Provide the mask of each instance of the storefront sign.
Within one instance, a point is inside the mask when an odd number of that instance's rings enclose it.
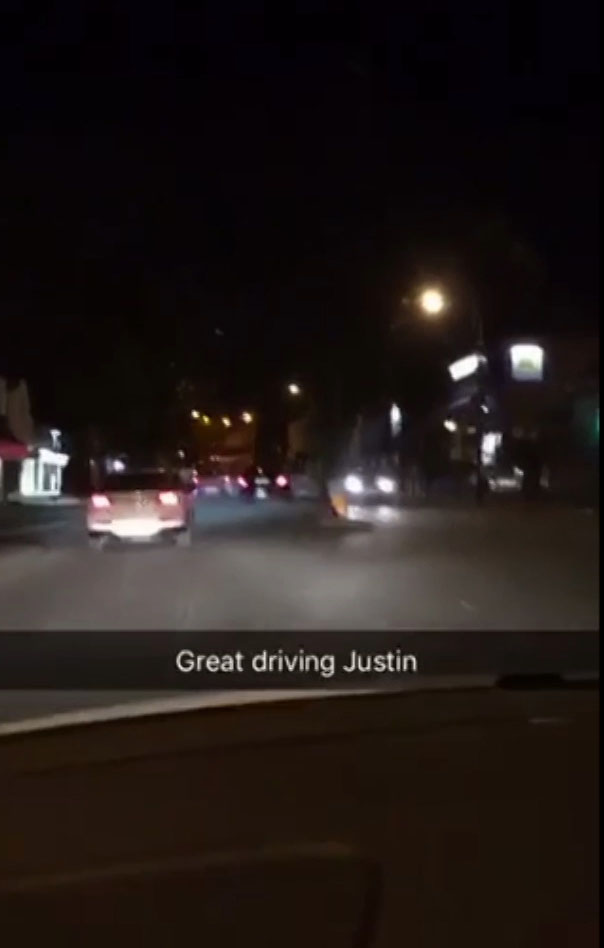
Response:
[[[448,370],[453,381],[457,382],[469,377],[477,372],[481,363],[484,363],[485,357],[477,353],[473,353],[462,358],[449,365]]]
[[[544,351],[542,347],[536,344],[521,343],[511,346],[509,350],[512,378],[516,381],[542,381],[544,372]]]

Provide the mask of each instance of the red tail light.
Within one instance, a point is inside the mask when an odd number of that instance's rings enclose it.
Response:
[[[177,506],[179,503],[179,498],[177,493],[173,491],[164,491],[159,493],[159,501],[162,505],[167,506]]]
[[[239,476],[237,479],[238,484],[243,488],[247,487],[248,485],[248,481],[243,476]]]
[[[92,506],[96,509],[106,509],[110,507],[110,501],[105,495],[101,494],[94,494],[91,498],[91,502]]]
[[[289,480],[286,475],[281,474],[276,477],[276,483],[278,487],[283,488],[288,487]]]

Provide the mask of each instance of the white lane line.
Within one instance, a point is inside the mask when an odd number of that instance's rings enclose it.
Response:
[[[471,603],[464,599],[460,599],[459,601],[461,606],[465,609],[470,612],[475,612],[477,607],[475,606]]]

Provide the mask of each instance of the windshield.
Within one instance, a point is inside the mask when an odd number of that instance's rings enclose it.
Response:
[[[322,3],[89,3],[70,0],[2,18],[0,365],[0,774],[0,815],[0,929],[8,946],[231,945],[268,948],[588,947],[581,933],[595,889],[585,846],[597,840],[596,779],[579,761],[597,762],[589,708],[597,706],[600,626],[600,408],[601,3]],[[238,920],[243,938],[212,937],[211,920],[221,933]],[[22,918],[38,928],[35,939],[21,935]],[[48,920],[69,931],[54,939]],[[240,856],[249,873],[231,872]]]
[[[361,15],[300,13],[287,37],[266,11],[236,22],[212,15],[197,36],[199,17],[137,13],[103,33],[103,50],[76,13],[31,24],[2,58],[13,108],[5,123],[3,224],[10,237],[0,294],[0,508],[0,670],[31,693],[14,714],[44,713],[57,697],[85,707],[99,688],[129,693],[173,691],[177,646],[213,657],[217,670],[180,671],[178,688],[202,691],[400,685],[415,677],[593,672],[599,623],[599,78],[598,31],[577,15],[568,36],[544,3],[509,43],[507,22],[400,3],[383,16],[364,3]],[[36,63],[34,82],[22,59]]]

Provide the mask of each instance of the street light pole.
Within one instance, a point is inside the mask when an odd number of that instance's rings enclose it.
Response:
[[[316,473],[320,495],[323,502],[327,504],[332,513],[337,516],[331,497],[330,478],[333,474],[332,467],[334,456],[337,452],[339,425],[342,413],[342,404],[343,400],[342,383],[340,376],[336,376],[336,381],[329,389],[320,407],[319,396],[316,387],[301,386],[296,383],[288,383],[287,388],[288,394],[298,401],[303,397],[305,401],[307,410],[310,414],[310,421],[316,456]]]
[[[486,372],[488,363],[485,348],[484,327],[481,310],[475,293],[472,289],[472,311],[474,328],[478,356],[476,406],[476,451],[475,455],[476,473],[475,498],[478,506],[482,505],[484,498],[484,478],[482,448],[484,429],[484,409],[486,394]]]
[[[477,391],[475,396],[476,422],[476,445],[475,458],[476,478],[475,493],[477,505],[481,505],[484,498],[484,486],[482,448],[484,425],[484,407],[486,394],[486,375],[488,363],[485,344],[484,327],[481,309],[474,288],[470,288],[470,299],[473,341],[476,346],[478,358],[478,364],[476,370]],[[418,298],[419,304],[425,315],[429,318],[440,317],[447,307],[447,299],[445,293],[436,287],[426,287]]]

